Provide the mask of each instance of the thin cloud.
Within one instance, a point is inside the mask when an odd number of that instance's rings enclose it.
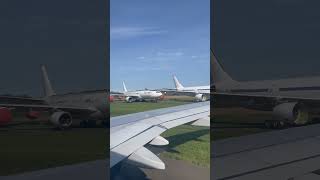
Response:
[[[144,60],[146,58],[143,56],[141,56],[136,58],[139,60]]]
[[[157,52],[157,56],[162,56],[171,57],[169,56],[173,57],[171,56],[178,57],[182,56],[185,54],[182,52],[179,51],[175,52]]]
[[[146,63],[151,63],[155,65],[154,63],[167,63],[171,61],[181,60],[180,59],[185,56],[184,52],[180,51],[155,51],[147,55],[135,58],[141,62]]]
[[[118,39],[123,39],[139,37],[144,36],[160,35],[161,34],[167,33],[167,31],[159,29],[159,28],[141,27],[113,27],[115,28],[111,28],[110,34],[111,38]]]

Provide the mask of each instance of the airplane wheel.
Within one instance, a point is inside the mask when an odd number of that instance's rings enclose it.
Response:
[[[80,127],[85,128],[92,127],[96,127],[96,121],[94,120],[84,120],[80,122]]]
[[[202,101],[203,102],[207,101],[207,99],[203,94],[201,102]]]
[[[110,123],[109,125],[108,121],[102,121],[101,124],[104,128],[105,127],[109,128],[110,127]]]
[[[87,122],[84,120],[80,122],[80,127],[83,128],[87,127]]]
[[[269,129],[273,128],[272,127],[272,125],[270,121],[266,120],[264,123],[266,128]]]
[[[96,121],[94,120],[88,120],[88,126],[86,127],[96,127]]]
[[[269,121],[271,120],[266,120],[265,123],[264,122],[266,128],[271,129],[280,129],[285,127],[286,125],[286,124],[284,121],[274,120]]]

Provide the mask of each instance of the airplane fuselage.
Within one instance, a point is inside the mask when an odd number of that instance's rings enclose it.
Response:
[[[58,95],[48,96],[50,97],[45,98],[45,102],[50,105],[59,107],[60,106],[69,106],[83,108],[87,108],[91,109],[96,112],[89,114],[87,114],[86,117],[90,117],[96,119],[102,119],[106,118],[109,111],[108,104],[108,95],[106,90],[100,90],[102,91],[97,90],[99,91],[90,91],[77,93],[73,93]]]
[[[159,91],[142,90],[140,91],[129,91],[124,93],[124,94],[127,98],[131,98],[135,100],[156,100],[160,99],[163,94]]]
[[[209,94],[210,92],[210,86],[193,86],[189,87],[177,88],[177,91],[180,92],[189,92],[199,94]]]
[[[224,83],[216,84],[216,92],[223,92],[241,94],[253,95],[270,96],[288,97],[303,98],[313,98],[317,99],[320,98],[320,77],[307,77],[303,78],[294,78],[286,79],[270,80],[254,81],[240,82],[238,81],[234,83]]]

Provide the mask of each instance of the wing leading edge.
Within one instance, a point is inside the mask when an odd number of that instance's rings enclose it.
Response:
[[[140,113],[112,118],[111,117],[110,150],[110,167],[114,166],[123,160],[127,159],[131,163],[143,167],[158,169],[165,169],[165,165],[157,156],[143,146],[149,144],[157,146],[167,145],[169,143],[167,140],[160,136],[160,134],[167,130],[180,125],[194,121],[206,119],[210,120],[207,118],[210,114],[210,106],[209,102],[203,102],[201,103],[196,103],[174,107]]]

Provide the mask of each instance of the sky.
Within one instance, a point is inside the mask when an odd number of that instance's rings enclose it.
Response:
[[[184,86],[199,85],[209,85],[210,79],[210,0],[197,0],[179,1],[163,0],[159,1],[143,0],[134,1],[130,0],[111,0],[110,5],[111,9],[110,24],[110,64],[111,90],[122,91],[122,81],[125,81],[128,90],[166,88],[174,88],[172,77],[175,74]]]
[[[224,67],[227,72],[235,79],[244,81],[249,80],[273,79],[303,76],[311,76],[320,75],[319,69],[320,65],[320,10],[320,1],[290,0],[264,0],[260,1],[252,0],[227,0],[225,1],[213,1],[211,18],[212,22],[211,31],[211,45],[217,57]]]
[[[56,93],[62,93],[76,91],[98,89],[107,89],[109,77],[108,73],[107,60],[108,48],[107,15],[108,8],[105,1],[95,0],[57,0],[53,1],[45,0],[30,0],[26,1],[14,0],[2,0],[0,3],[0,38],[0,94],[25,94],[33,96],[42,96],[43,92],[40,67],[41,64],[46,64],[49,76]]]

